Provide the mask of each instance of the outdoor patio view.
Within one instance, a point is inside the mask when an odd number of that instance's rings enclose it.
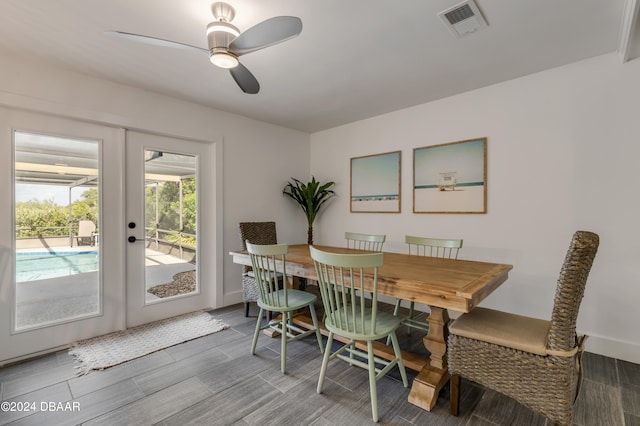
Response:
[[[15,165],[15,329],[20,330],[63,322],[98,314],[102,311],[101,299],[100,213],[109,214],[100,208],[99,177],[99,142],[48,136],[16,131],[14,135]],[[195,264],[196,260],[196,158],[192,156],[145,150],[145,275],[146,303],[153,303],[197,291]]]
[[[99,143],[95,141],[79,140],[19,132],[14,133],[15,158],[15,219],[16,251],[15,274],[16,287],[15,326],[17,330],[98,314],[100,310],[99,300],[100,286],[98,273],[100,268],[99,241],[99,216],[98,163]]]
[[[188,155],[146,150],[145,174],[146,178],[145,196],[146,266],[145,276],[147,292],[146,301],[151,303],[160,299],[188,294],[197,291],[195,264],[196,260],[196,213],[197,209],[196,172],[196,157]],[[166,279],[167,273],[171,275],[170,280]]]

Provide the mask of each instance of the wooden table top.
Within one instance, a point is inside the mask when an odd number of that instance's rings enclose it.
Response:
[[[469,312],[508,278],[508,272],[512,269],[512,265],[462,260],[454,260],[387,252],[384,252],[384,266],[378,270],[378,294],[395,297],[461,312]],[[313,279],[317,279],[308,244],[289,245],[286,259],[288,275]],[[235,263],[250,265],[250,260],[246,251],[232,251],[231,254]],[[361,251],[340,247],[318,246],[317,249],[336,253],[363,253]]]

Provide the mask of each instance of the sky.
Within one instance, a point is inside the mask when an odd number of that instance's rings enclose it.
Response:
[[[399,152],[389,153],[364,157],[353,158],[351,162],[351,196],[377,195],[398,195],[399,191],[400,156]]]
[[[462,142],[446,144],[416,149],[414,153],[414,186],[429,185],[437,185],[440,178],[440,173],[449,172],[454,172],[458,183],[473,183],[484,182],[485,162],[485,139],[480,139]]]
[[[42,201],[52,199],[55,204],[62,206],[68,206],[69,202],[69,193],[68,187],[64,186],[28,184],[17,184],[15,190],[15,198],[16,202],[25,202],[34,199]],[[72,202],[73,202],[79,199],[82,192],[84,192],[87,188],[80,187],[72,189]]]

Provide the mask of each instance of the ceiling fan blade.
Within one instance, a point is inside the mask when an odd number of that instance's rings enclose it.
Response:
[[[229,70],[233,78],[236,82],[243,92],[250,94],[256,94],[260,91],[260,86],[257,80],[253,75],[246,67],[239,63],[238,66]]]
[[[186,44],[162,39],[153,37],[118,31],[105,31],[105,34],[110,36],[122,38],[134,41],[152,45],[175,48],[195,50],[203,52],[208,54],[210,50]]]
[[[302,30],[302,22],[299,17],[283,16],[278,16],[266,20],[250,28],[238,36],[229,46],[229,51],[239,56],[271,46],[280,43],[297,36]]]

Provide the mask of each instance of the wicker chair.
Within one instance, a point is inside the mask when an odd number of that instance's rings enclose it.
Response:
[[[246,243],[247,239],[252,244],[268,245],[269,244],[277,244],[276,222],[239,222],[239,232],[242,250],[247,250]],[[251,267],[249,266],[243,266],[242,271],[242,278],[243,300],[245,307],[245,317],[248,317],[250,304],[252,302],[257,302],[259,295],[256,280]]]
[[[599,243],[598,234],[578,230],[574,235],[558,279],[551,321],[538,319],[477,307],[469,313],[461,315],[451,326],[448,341],[448,362],[451,375],[451,413],[458,415],[460,376],[511,397],[533,410],[546,416],[557,424],[572,425],[573,405],[580,390],[582,378],[581,360],[586,336],[576,336],[576,321],[585,286]]]

